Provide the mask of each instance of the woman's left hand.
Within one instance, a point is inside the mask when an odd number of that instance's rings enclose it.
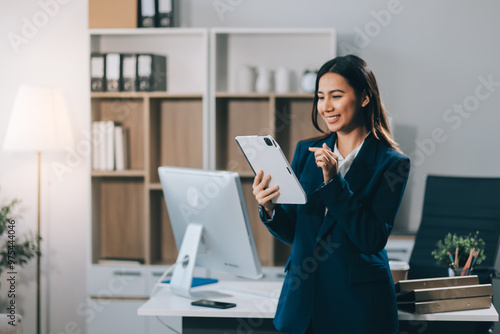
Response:
[[[322,168],[325,184],[338,174],[338,158],[324,142],[323,147],[309,147],[309,151],[314,152],[316,163],[318,167]]]

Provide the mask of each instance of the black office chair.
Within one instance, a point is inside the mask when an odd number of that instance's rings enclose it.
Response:
[[[500,178],[447,177],[443,176],[427,176],[421,224],[417,233],[413,250],[409,261],[410,267],[408,279],[440,277],[448,276],[448,268],[437,265],[434,257],[431,253],[436,247],[437,242],[443,239],[449,233],[465,236],[480,231],[479,237],[485,241],[485,249],[486,259],[479,265],[474,267],[472,274],[477,275],[481,284],[492,283],[493,278],[497,277],[496,265],[500,234]],[[480,322],[473,325],[474,329],[463,329],[469,333],[492,333],[494,324],[489,322]],[[436,330],[429,327],[428,331]],[[443,326],[448,326],[447,322]]]
[[[479,231],[479,235],[485,242],[485,250],[486,258],[479,266],[475,266],[473,273],[478,275],[481,283],[491,283],[491,279],[496,276],[495,264],[497,259],[500,235],[500,178],[487,178],[427,176],[425,193],[421,223],[416,237],[414,247],[410,259],[410,269],[408,275],[410,279],[448,276],[448,268],[437,265],[435,260],[431,253],[436,247],[436,243],[450,233],[464,236]]]

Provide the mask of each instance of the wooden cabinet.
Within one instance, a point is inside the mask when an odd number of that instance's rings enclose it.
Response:
[[[167,92],[91,92],[91,121],[111,120],[122,124],[129,131],[130,163],[126,171],[92,171],[92,235],[91,262],[96,265],[101,258],[135,258],[143,260],[145,264],[172,264],[178,255],[156,168],[163,165],[236,171],[240,173],[246,200],[262,266],[284,265],[290,249],[274,240],[259,220],[257,204],[252,194],[253,173],[234,140],[234,136],[249,134],[272,134],[277,140],[291,162],[296,143],[301,139],[320,134],[311,126],[312,93],[302,93],[299,83],[302,73],[307,69],[318,69],[321,64],[335,56],[336,41],[334,29],[210,29],[173,28],[169,29],[99,29],[90,31],[91,52],[144,53],[160,54],[167,57]],[[274,93],[236,92],[238,69],[244,65],[267,67],[271,72],[282,66],[288,69],[291,79],[290,92],[281,94]]]
[[[321,134],[312,126],[311,117],[313,93],[304,93],[300,88],[300,76],[308,69],[318,69],[325,62],[336,55],[336,37],[334,29],[239,29],[221,28],[211,30],[211,69],[210,74],[211,110],[211,126],[216,134],[212,137],[211,145],[212,167],[216,169],[237,171],[240,175],[261,263],[264,266],[280,266],[285,264],[291,249],[272,237],[258,217],[258,204],[252,195],[253,172],[241,152],[234,138],[238,135],[271,135],[276,138],[287,158],[291,163],[296,144],[299,140]],[[256,69],[264,67],[273,74],[279,67],[284,67],[288,72],[291,80],[290,92],[278,94],[273,92],[239,92],[238,72],[242,66],[249,66]]]
[[[91,92],[91,122],[109,120],[120,123],[129,133],[129,169],[122,171],[92,171],[92,263],[97,264],[101,258],[131,258],[143,260],[145,264],[165,264],[175,262],[177,250],[163,200],[157,169],[160,165],[200,168],[209,168],[208,159],[208,90],[208,31],[204,29],[107,29],[90,31],[91,52],[104,53],[151,53],[167,56],[167,91],[153,92]]]

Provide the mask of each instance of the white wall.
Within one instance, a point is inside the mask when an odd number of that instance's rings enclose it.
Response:
[[[500,83],[500,44],[496,42],[496,35],[500,30],[500,21],[496,17],[500,10],[500,3],[493,0],[471,2],[463,0],[421,1],[401,0],[390,20],[381,25],[377,23],[372,11],[389,10],[391,1],[251,0],[181,0],[182,26],[207,27],[237,26],[258,27],[335,27],[339,34],[339,54],[353,52],[364,58],[375,71],[385,103],[394,118],[395,134],[406,152],[413,157],[413,168],[397,228],[416,230],[419,224],[426,174],[500,176],[500,132],[495,125],[500,123],[500,86],[493,87],[493,91],[454,129],[455,122],[446,122],[443,118],[447,110],[457,104],[472,101],[481,76]],[[18,86],[23,83],[60,85],[64,89],[77,145],[87,142],[82,131],[88,130],[89,110],[88,85],[87,0],[40,0],[44,2],[61,1],[58,13],[16,52],[7,37],[10,32],[21,34],[24,16],[31,21],[34,14],[42,11],[38,0],[11,1],[1,0],[0,5],[0,72],[3,78],[0,82],[0,146],[3,142],[9,116]],[[85,317],[76,310],[85,310],[85,265],[89,235],[89,160],[86,155],[82,161],[73,160],[71,170],[60,182],[51,167],[52,162],[65,163],[69,153],[45,154],[43,162],[43,208],[42,221],[44,236],[44,327],[47,333],[78,333],[85,325]],[[19,231],[36,228],[36,160],[34,154],[0,152],[0,200],[13,197],[22,198],[25,209]],[[19,287],[20,312],[24,315],[25,333],[34,333],[35,268],[32,264],[20,274],[23,282]],[[416,142],[430,141],[432,130],[442,128],[448,138],[419,159]],[[370,38],[361,40],[357,30],[373,29]],[[214,4],[227,4],[224,14]],[[0,301],[7,296],[2,289]],[[489,92],[482,87],[479,92],[485,94]]]
[[[412,158],[411,175],[395,229],[417,231],[420,221],[425,184],[425,175],[434,174],[500,177],[500,132],[497,125],[500,121],[500,43],[496,42],[500,28],[500,20],[496,17],[500,10],[500,2],[491,0],[473,2],[462,0],[421,1],[403,0],[351,1],[329,0],[219,0],[215,1],[194,0],[182,3],[181,12],[184,8],[183,22],[192,26],[207,27],[334,27],[338,33],[338,55],[354,53],[366,60],[376,75],[384,102],[393,118],[395,135],[406,154]],[[488,96],[481,100],[475,99],[476,88],[481,84],[479,77],[488,79],[489,75],[496,84],[491,93],[483,87],[478,92]],[[450,108],[465,103],[479,102],[462,116],[456,113],[446,114]],[[440,144],[431,138],[434,129],[442,129],[443,134],[438,136]]]
[[[2,145],[18,86],[24,84],[58,85],[63,89],[75,138],[75,145],[85,142],[83,131],[88,129],[89,112],[88,83],[87,2],[79,0],[41,0],[8,1],[2,0],[0,4],[0,84],[0,145]],[[43,310],[42,327],[45,333],[80,333],[75,328],[80,328],[84,332],[84,318],[77,315],[77,307],[85,302],[85,263],[89,241],[89,196],[90,187],[88,158],[78,160],[74,155],[68,173],[58,177],[52,168],[53,163],[58,162],[67,165],[68,152],[42,154],[42,214],[43,258],[42,267],[43,277],[42,306]],[[20,235],[29,229],[36,231],[36,194],[37,166],[35,153],[11,153],[0,151],[0,201],[16,197],[22,200],[24,209],[22,216],[17,221]],[[20,271],[19,278],[22,282],[17,286],[17,311],[23,315],[24,333],[35,333],[36,310],[35,305],[35,265],[34,261],[26,269]],[[39,24],[38,31],[24,31],[29,37],[16,47],[9,40],[14,34],[23,37],[23,26],[27,25],[23,20]],[[1,285],[4,289],[0,293],[0,300],[5,302],[7,298],[5,277],[2,277]],[[44,15],[41,3],[53,5],[47,7],[51,15]]]

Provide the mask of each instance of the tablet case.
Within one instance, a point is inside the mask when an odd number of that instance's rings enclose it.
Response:
[[[280,147],[271,135],[261,136],[254,135],[252,136],[239,136],[235,137],[236,140],[255,174],[260,170],[264,170],[264,175],[271,175],[269,187],[278,184],[280,194],[272,200],[273,203],[280,204],[304,204],[308,201],[306,195],[282,151]]]

